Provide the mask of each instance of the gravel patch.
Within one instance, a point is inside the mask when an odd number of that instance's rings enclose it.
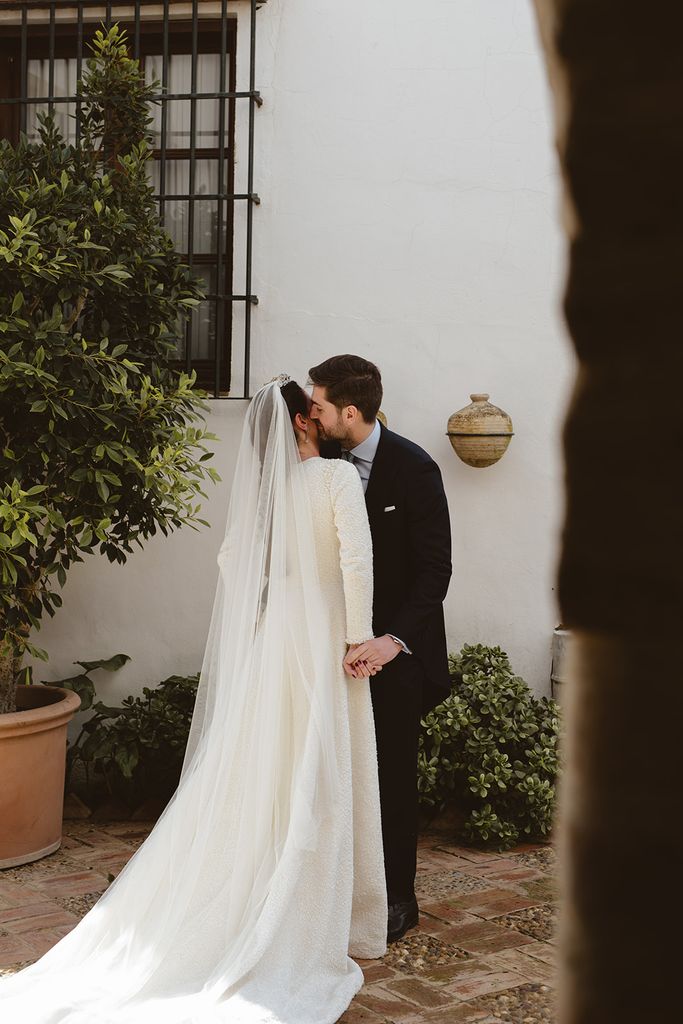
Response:
[[[529,851],[515,856],[515,861],[528,866],[534,866],[546,871],[554,872],[557,864],[557,855],[555,849],[550,846],[539,850]],[[511,855],[514,855],[514,851],[511,851]]]
[[[509,927],[540,941],[551,942],[556,933],[557,921],[557,907],[549,904],[545,904],[529,908],[511,913],[494,919],[495,923]]]
[[[511,1024],[554,1024],[556,1017],[555,997],[549,986],[538,984],[526,984],[500,993],[479,998],[468,1004],[474,1008],[488,1012],[498,1020]]]
[[[436,966],[448,965],[457,961],[469,959],[470,955],[464,950],[425,933],[417,932],[406,935],[403,939],[390,945],[387,953],[382,959],[383,964],[397,969],[407,974],[414,974],[418,975]]]
[[[52,901],[61,905],[64,909],[81,917],[85,915],[95,904],[99,899],[102,893],[96,892],[87,894],[83,894],[65,897],[55,896],[51,897]]]
[[[73,863],[64,855],[53,854],[34,862],[17,867],[2,869],[2,881],[9,879],[30,886],[32,880],[45,878],[55,875],[65,874],[74,871]]]
[[[458,894],[462,895],[491,889],[494,884],[489,880],[482,879],[457,870],[443,872],[425,873],[418,879],[419,896],[424,899],[426,897],[432,901]]]
[[[25,967],[35,962],[35,960],[26,960],[8,967],[0,967],[0,978],[9,977],[17,973]]]

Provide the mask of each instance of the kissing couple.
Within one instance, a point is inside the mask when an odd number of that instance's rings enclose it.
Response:
[[[356,958],[378,958],[419,921],[415,885],[418,822],[417,761],[420,719],[451,691],[442,605],[451,576],[450,517],[439,468],[422,448],[388,429],[377,419],[383,392],[379,368],[359,356],[341,354],[310,369],[311,395],[287,376],[276,377],[257,392],[247,409],[218,564],[219,575],[180,784],[148,837],[87,915],[38,961],[0,983],[0,1012],[4,1019],[42,1024],[331,1024],[338,1020],[364,982]]]

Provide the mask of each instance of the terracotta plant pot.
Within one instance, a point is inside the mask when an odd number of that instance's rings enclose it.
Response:
[[[34,861],[57,850],[61,843],[67,736],[67,724],[80,706],[80,698],[73,692],[56,686],[36,685],[17,687],[17,712],[0,715],[0,868],[7,868]]]

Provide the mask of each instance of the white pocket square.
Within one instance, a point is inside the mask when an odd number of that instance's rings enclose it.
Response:
[[[389,512],[397,510],[395,505],[391,505],[384,508],[384,512]]]

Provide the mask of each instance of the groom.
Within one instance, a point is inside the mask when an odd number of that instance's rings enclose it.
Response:
[[[388,942],[396,941],[418,923],[418,908],[414,892],[418,823],[417,756],[421,716],[448,696],[450,683],[442,603],[451,577],[451,546],[449,513],[439,467],[419,446],[384,427],[377,418],[383,392],[380,372],[374,364],[356,355],[340,355],[328,359],[308,372],[313,385],[311,417],[317,421],[321,440],[337,444],[328,448],[329,454],[346,458],[356,466],[364,488],[373,544],[374,582],[373,627],[376,638],[349,650],[345,664],[348,672],[356,660],[381,669],[370,681],[377,741],[383,840],[389,907]]]

